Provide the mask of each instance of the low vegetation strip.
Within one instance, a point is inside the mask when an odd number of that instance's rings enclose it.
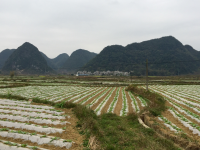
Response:
[[[169,140],[162,138],[158,137],[152,129],[147,129],[140,125],[138,121],[137,116],[136,114],[130,114],[126,116],[122,117],[118,116],[115,114],[107,113],[97,116],[94,112],[94,111],[82,106],[83,105],[77,105],[75,106],[74,106],[73,110],[77,117],[80,119],[77,126],[81,128],[82,130],[82,134],[86,135],[86,136],[88,140],[85,141],[85,145],[89,147],[94,146],[89,143],[89,142],[92,137],[96,137],[96,141],[92,141],[96,147],[96,149],[104,149],[109,150],[114,149],[118,150],[125,149],[132,149],[130,150],[139,149],[148,149],[177,150],[178,148]]]
[[[160,95],[153,92],[147,91],[143,88],[145,87],[139,88],[135,86],[131,85],[126,89],[136,95],[140,98],[141,103],[143,103],[144,107],[146,104],[147,108],[146,106],[144,110],[145,111],[149,111],[152,115],[156,116],[161,115],[161,113],[167,109],[167,107],[165,105],[166,100],[161,96]]]

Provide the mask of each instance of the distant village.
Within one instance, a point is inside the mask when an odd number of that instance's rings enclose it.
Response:
[[[96,71],[92,73],[93,72],[82,71],[78,71],[76,75],[77,76],[93,76],[91,75],[100,76],[128,76],[131,74],[128,72],[115,71],[111,71],[107,70],[109,71]]]

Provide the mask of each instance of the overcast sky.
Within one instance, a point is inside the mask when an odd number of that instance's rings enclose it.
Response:
[[[16,48],[23,44],[25,42],[29,42],[36,46],[41,51],[45,53],[48,57],[53,58],[62,53],[70,54],[77,49],[84,49],[98,54],[105,46],[117,44],[125,46],[130,43],[146,41],[147,40],[172,35],[185,45],[186,44],[190,44],[195,50],[200,50],[200,0],[0,0],[0,50]]]

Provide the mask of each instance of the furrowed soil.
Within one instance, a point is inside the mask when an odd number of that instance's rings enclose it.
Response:
[[[200,101],[196,100],[186,97],[181,97],[187,100],[195,103],[200,103],[198,102]],[[200,108],[199,106],[195,106],[199,108]]]
[[[81,91],[83,92],[75,93],[74,94],[69,96],[70,97],[66,97],[63,101],[70,99],[69,102],[71,99],[72,98],[77,95],[80,94],[84,93],[85,92],[87,91]]]
[[[116,94],[118,88],[116,88],[113,92],[111,96],[101,111],[101,115],[103,113],[107,113],[107,111],[112,101],[113,101]]]
[[[99,105],[106,97],[108,94],[113,88],[111,88],[111,89],[107,91],[105,95],[98,100],[99,101],[90,108],[93,110],[95,110]]]
[[[85,95],[89,93],[90,91],[91,90],[87,90],[80,93],[74,95],[70,97],[72,97],[72,98],[69,99],[68,102],[72,102],[79,98],[80,97],[74,98],[73,97],[79,95],[81,96],[85,96],[83,95],[82,94],[84,93],[86,94]],[[85,92],[86,92],[87,93],[85,93]]]
[[[185,133],[190,137],[191,137],[196,140],[200,140],[199,136],[194,134],[193,134],[191,130],[188,130],[190,129],[186,127],[176,118],[168,111],[165,111],[162,115],[165,117],[174,124],[178,127],[183,130],[184,134]]]
[[[177,108],[173,107],[174,106],[172,105],[168,102],[166,102],[166,106],[172,107],[180,114],[184,116],[185,118],[198,125],[200,125],[200,123],[199,123],[195,120],[191,118],[184,113],[180,112]],[[186,109],[187,109],[187,108],[186,107]]]
[[[99,90],[92,93],[86,97],[82,99],[75,103],[80,103],[86,99],[91,96],[93,97],[90,98],[90,99],[94,97],[95,96],[97,96],[93,94],[95,94],[99,92],[99,91],[103,89],[104,88],[100,88]],[[93,95],[94,96],[92,96],[92,95]]]
[[[128,103],[128,110],[129,110],[128,114],[135,112],[132,105],[132,100],[131,100],[129,95],[127,91],[125,91],[126,96]]]
[[[84,105],[86,105],[90,104],[93,100],[99,96],[109,88],[107,88],[105,89],[101,92],[87,101]]]
[[[138,106],[140,110],[140,111],[144,108],[141,106],[141,102],[142,101],[138,100],[137,96],[134,95],[135,100],[136,99]]]
[[[60,128],[62,129],[62,127],[66,127],[65,132],[64,130],[62,134],[59,133],[49,134],[50,135],[62,138],[62,139],[71,140],[73,141],[72,146],[70,149],[71,150],[81,150],[84,148],[83,145],[83,141],[85,140],[85,136],[79,133],[78,129],[76,127],[78,121],[79,121],[76,117],[72,111],[72,109],[68,109],[64,108],[64,109],[59,108],[55,108],[56,110],[60,110],[64,112],[66,115],[70,116],[70,118],[66,117],[67,118],[63,120],[70,122],[72,124],[67,123],[66,125],[57,125],[43,124],[39,124],[37,125],[43,126],[48,125],[46,126]],[[25,143],[31,146],[37,146],[37,144],[36,143],[32,143],[29,141],[24,141],[23,143],[21,139],[16,139],[1,137],[0,135],[0,139],[23,144]],[[63,150],[67,148],[56,147],[51,145],[43,144],[45,145],[39,145],[39,147],[46,148],[52,150]],[[37,103],[32,102],[31,104],[36,105],[51,106],[47,104]],[[34,133],[34,131],[26,130],[26,131],[30,133]],[[14,130],[18,130],[20,129],[11,128]],[[46,133],[41,133],[42,135]],[[37,123],[32,123],[35,124]],[[24,129],[23,131],[25,131]]]
[[[95,93],[96,92],[92,92],[92,93],[85,97],[84,96],[86,95],[80,95],[84,97],[85,98],[82,98],[78,101],[75,100],[79,99],[79,97],[78,97],[75,99],[73,99],[69,100],[69,102],[77,101],[75,103],[78,103],[89,97]],[[86,93],[86,94],[87,95],[89,92]],[[95,90],[96,90],[96,89],[95,88]]]
[[[118,100],[116,106],[114,110],[114,113],[118,115],[119,116],[120,116],[120,112],[122,108],[122,104],[123,100],[122,97],[122,88],[120,88]]]

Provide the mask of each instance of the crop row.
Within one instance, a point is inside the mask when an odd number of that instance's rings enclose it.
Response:
[[[70,124],[71,123],[65,120],[71,117],[65,115],[65,113],[50,106],[33,105],[24,101],[16,101],[4,99],[0,99],[0,138],[4,140],[4,138],[8,140],[0,143],[2,146],[0,149],[4,147],[7,149],[20,150],[25,149],[33,149],[46,150],[46,149],[38,147],[38,145],[45,145],[45,144],[54,146],[52,148],[60,147],[67,148],[67,149],[71,147],[73,142],[69,139],[65,139],[61,138],[61,137],[66,129],[66,123]],[[27,142],[30,144],[36,146],[29,146],[26,144]],[[22,142],[22,144],[17,144],[18,140]],[[38,112],[39,109],[42,112]],[[46,111],[47,113],[42,113]],[[49,112],[54,112],[53,114]],[[9,145],[9,147],[6,146]]]
[[[69,102],[78,103],[84,105],[86,105],[94,110],[98,115],[101,114],[102,109],[106,112],[112,112],[110,113],[118,112],[120,112],[116,114],[123,116],[125,116],[130,112],[129,107],[132,107],[134,111],[138,113],[142,107],[146,107],[148,105],[147,104],[146,100],[141,97],[136,97],[131,93],[127,93],[129,92],[125,91],[125,87],[120,87],[116,88],[116,87],[111,88],[105,87],[97,87],[65,86],[30,86],[26,87],[8,88],[1,90],[0,94],[5,94],[18,95],[29,99],[34,98],[39,98],[43,100],[46,100],[56,102]],[[0,108],[8,108],[22,111],[22,110],[31,112],[32,111],[33,111],[56,114],[57,115],[62,115],[61,112],[53,111],[52,112],[52,108],[47,108],[40,110],[43,107],[39,108],[33,108],[33,106],[26,104],[17,104],[13,103],[12,105],[7,106],[5,105],[9,105],[5,102],[1,104],[0,103]],[[42,114],[44,119],[45,118],[51,118],[50,117],[46,117],[44,116],[46,115]],[[128,101],[129,96],[132,102]],[[52,119],[57,118],[55,117],[51,117]],[[109,108],[104,109],[105,106]],[[115,111],[116,106],[118,110]],[[59,120],[61,117],[57,117]],[[113,92],[116,91],[117,89],[117,92]],[[139,106],[140,104],[141,108]]]
[[[174,119],[174,118],[178,120],[177,122],[174,122],[174,129],[179,131],[179,129],[183,132],[189,134],[195,134],[199,136],[200,136],[200,100],[198,95],[200,94],[199,86],[195,85],[185,86],[180,85],[172,86],[155,85],[153,86],[149,86],[150,90],[159,94],[163,96],[167,102],[166,104],[169,108],[168,111],[163,113],[164,115],[168,112],[172,115],[167,115],[166,119],[168,120],[172,120],[172,124]],[[176,126],[182,127],[180,129],[176,128]],[[179,125],[181,124],[182,126]]]

